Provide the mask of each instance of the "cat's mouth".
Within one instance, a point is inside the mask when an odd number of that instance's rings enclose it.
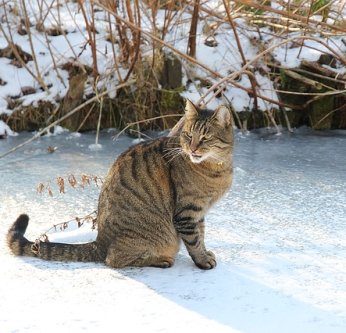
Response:
[[[190,158],[193,163],[200,163],[203,159],[203,155],[201,154],[194,153],[190,153]]]

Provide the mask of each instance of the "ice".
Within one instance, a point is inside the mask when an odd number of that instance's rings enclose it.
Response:
[[[95,144],[90,144],[89,147],[89,149],[93,151],[102,150],[102,148],[103,148],[101,144],[97,143],[93,143]]]
[[[300,129],[290,133],[283,131],[281,137],[265,130],[243,134],[237,131],[234,161],[234,182],[231,190],[208,214],[206,224],[206,246],[216,254],[219,264],[213,271],[203,271],[194,266],[185,249],[181,249],[174,267],[165,270],[153,268],[113,270],[100,264],[60,263],[13,257],[5,245],[6,230],[20,213],[27,212],[31,219],[27,233],[28,238],[35,239],[54,224],[88,214],[96,208],[99,189],[94,185],[74,189],[66,185],[66,194],[60,194],[55,183],[55,177],[73,174],[78,178],[82,174],[104,176],[116,156],[133,143],[133,139],[123,136],[114,141],[111,133],[102,132],[99,139],[102,150],[90,150],[88,146],[95,142],[95,134],[87,133],[80,136],[66,132],[56,136],[42,137],[25,148],[0,160],[0,217],[2,222],[0,232],[0,296],[0,326],[2,332],[44,332],[48,327],[53,331],[95,332],[108,331],[111,327],[120,332],[139,330],[143,332],[173,332],[190,330],[203,332],[290,333],[344,333],[346,327],[346,131],[331,131],[317,132],[307,129]],[[85,225],[80,229],[49,233],[52,240],[76,242],[92,240],[97,234]],[[0,141],[0,154],[32,136],[24,133]],[[54,196],[50,197],[46,192],[38,194],[35,189],[40,182],[51,185]],[[47,146],[57,147],[54,153],[47,153]]]

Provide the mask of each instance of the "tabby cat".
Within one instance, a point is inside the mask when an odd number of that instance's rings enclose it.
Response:
[[[49,260],[95,262],[105,262],[109,267],[119,268],[127,266],[151,266],[165,268],[173,265],[182,239],[194,263],[201,269],[210,269],[216,266],[215,255],[206,249],[204,241],[204,218],[210,207],[230,188],[232,176],[233,131],[230,112],[225,106],[218,107],[214,112],[197,108],[192,102],[187,101],[185,109],[185,120],[181,130],[177,136],[164,137],[135,145],[120,155],[111,168],[102,187],[99,199],[97,220],[98,226],[98,233],[96,241],[84,244],[70,244],[47,242],[41,242],[38,246],[24,237],[29,218],[24,214],[19,216],[8,232],[7,239],[9,247],[15,255],[31,256]]]

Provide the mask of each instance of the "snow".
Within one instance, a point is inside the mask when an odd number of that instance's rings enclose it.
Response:
[[[2,332],[42,332],[51,331],[98,332],[114,330],[122,332],[173,332],[190,330],[203,332],[290,333],[342,333],[346,331],[346,218],[346,164],[346,131],[315,132],[307,129],[299,129],[292,133],[283,132],[279,137],[266,130],[243,134],[237,131],[234,161],[234,183],[230,191],[207,215],[206,246],[216,254],[219,265],[212,271],[203,271],[196,268],[183,247],[173,267],[165,270],[153,268],[131,268],[115,270],[99,264],[45,262],[37,259],[13,257],[5,245],[5,235],[8,228],[20,213],[27,212],[31,219],[27,233],[28,238],[35,239],[54,224],[88,214],[96,208],[99,189],[92,185],[82,190],[66,186],[66,194],[58,194],[55,177],[86,174],[104,176],[115,157],[134,141],[124,135],[114,142],[111,132],[102,132],[99,139],[103,150],[90,150],[88,146],[96,142],[94,133],[78,135],[66,132],[56,136],[45,136],[0,161],[1,174],[0,213],[0,277],[0,326]],[[51,240],[76,242],[95,240],[96,234],[87,223],[80,229],[73,228],[48,234]],[[0,141],[0,154],[28,138],[31,134],[23,134]],[[38,194],[35,189],[40,182],[51,185],[54,194],[51,198],[47,193]],[[59,147],[54,153],[48,154],[47,146]]]
[[[277,48],[272,52],[276,60],[284,67],[288,68],[292,68],[299,67],[302,60],[311,61],[311,62],[316,61],[320,58],[321,54],[331,52],[328,48],[323,45],[324,43],[330,47],[335,50],[336,54],[340,54],[340,50],[344,50],[345,46],[341,38],[335,38],[331,41],[327,41],[323,38],[316,36],[314,40],[310,40],[308,39],[303,42],[298,39],[295,42],[295,44],[290,43],[286,46],[281,48]]]
[[[14,136],[18,134],[16,133],[10,129],[10,127],[1,120],[0,121],[0,137],[3,136],[8,136],[6,135]]]
[[[27,0],[27,9],[31,24],[32,46],[27,35],[19,35],[18,30],[18,18],[22,13],[23,8],[17,6],[11,1],[0,7],[0,13],[8,19],[13,41],[25,51],[36,57],[38,69],[32,60],[25,64],[34,75],[29,74],[29,70],[12,65],[10,59],[0,57],[0,114],[13,114],[13,106],[8,106],[8,99],[14,99],[23,106],[36,105],[38,101],[48,101],[55,104],[65,96],[69,86],[68,72],[61,67],[69,63],[79,63],[93,68],[93,58],[87,35],[86,25],[81,11],[76,2],[66,1],[63,6],[53,3],[45,3],[35,0]],[[234,21],[239,39],[246,61],[251,61],[264,51],[272,48],[272,58],[269,62],[277,62],[283,67],[297,67],[302,60],[316,61],[325,52],[342,56],[346,50],[342,34],[327,37],[319,34],[317,23],[311,25],[312,32],[301,29],[297,32],[287,32],[284,27],[276,32],[269,27],[258,25],[251,25],[247,17],[236,13]],[[222,22],[203,12],[197,28],[197,60],[223,77],[240,70],[243,62],[236,41],[236,36],[227,22]],[[97,66],[100,75],[95,85],[91,78],[86,83],[85,94],[95,93],[95,86],[101,91],[108,88],[110,97],[115,98],[115,91],[110,91],[121,82],[115,70],[116,66],[123,77],[127,74],[128,67],[113,63],[120,53],[118,44],[113,45],[116,53],[114,56],[111,43],[107,41],[109,27],[107,15],[103,11],[94,13],[96,30]],[[191,13],[187,10],[174,18],[164,41],[184,53],[186,52],[191,18]],[[263,55],[249,68],[255,75],[258,85],[258,95],[266,96],[277,102],[278,98],[269,74],[270,70],[266,68],[267,56]],[[235,111],[252,110],[254,101],[245,91],[228,84],[224,93],[228,100],[233,102]],[[184,63],[183,83],[191,77],[190,72],[195,72],[192,77],[207,80],[213,85],[221,78],[216,78],[209,72],[198,67],[190,68],[189,64]],[[198,82],[189,86],[183,95],[197,101],[207,90],[204,83],[197,88]],[[67,33],[59,36],[50,36],[36,29],[36,24],[43,15],[45,29],[60,27]],[[150,15],[143,4],[142,13],[142,28],[154,34]],[[224,16],[223,6],[220,1],[210,1],[202,5],[211,11]],[[332,4],[331,17],[336,13],[346,14],[346,9],[340,1]],[[209,36],[203,32],[205,24],[219,23],[215,33]],[[151,54],[152,41],[143,41],[142,55]],[[164,11],[159,9],[156,20],[157,26],[162,28],[164,21]],[[244,73],[239,84],[244,88],[251,89],[251,83]],[[269,110],[276,105],[259,100],[260,109]],[[216,39],[217,47],[210,47],[204,44],[207,38]],[[38,72],[49,90],[44,91],[36,78]],[[8,47],[6,37],[0,34],[0,48]],[[33,91],[26,96],[22,91],[22,87],[31,87]],[[339,61],[334,69],[337,73],[345,67]],[[85,0],[86,14],[90,16],[90,2]],[[214,99],[207,105],[211,108],[221,102]],[[268,20],[277,17],[276,13],[267,13]],[[273,8],[281,8],[281,3],[272,2]],[[312,17],[318,22],[322,21],[322,16]],[[333,26],[339,21],[331,20]],[[7,23],[5,19],[4,24],[7,32]],[[14,14],[19,10],[18,17]],[[281,44],[286,40],[287,44]]]

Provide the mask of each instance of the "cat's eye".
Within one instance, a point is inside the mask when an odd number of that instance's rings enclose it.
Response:
[[[184,131],[186,132],[183,132],[184,136],[188,138],[189,139],[193,138],[192,137],[192,133],[188,132]]]
[[[211,139],[212,137],[212,135],[210,134],[206,134],[201,137],[201,141],[207,141]]]

